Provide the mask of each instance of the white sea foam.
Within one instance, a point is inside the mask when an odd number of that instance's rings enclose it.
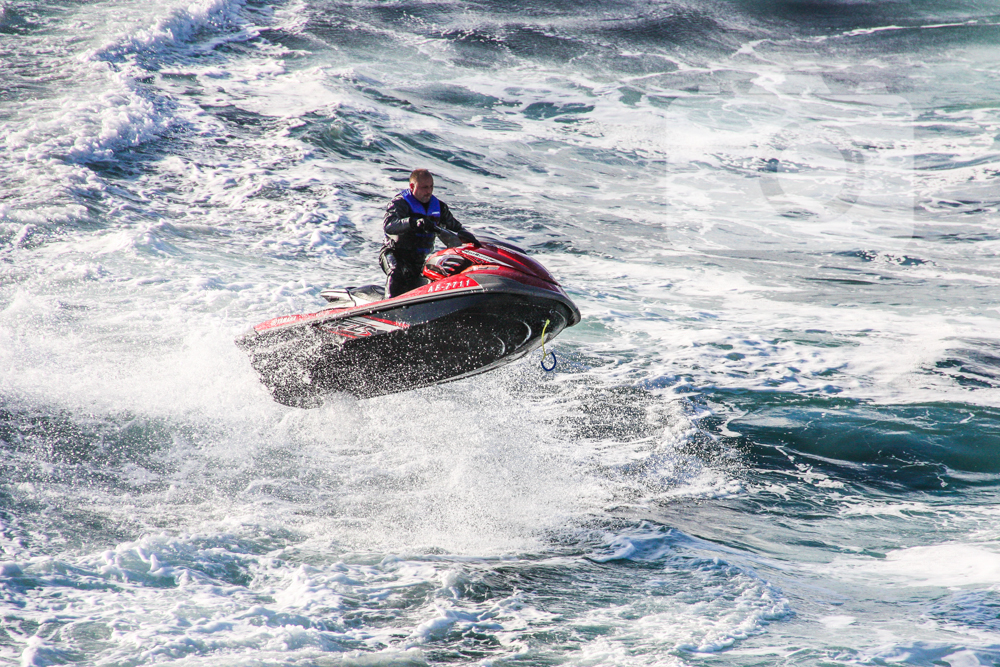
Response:
[[[632,665],[657,664],[665,649],[695,653],[710,653],[724,650],[739,640],[763,631],[769,622],[782,618],[791,613],[788,602],[781,593],[761,580],[752,572],[726,562],[724,554],[704,552],[701,559],[687,560],[686,548],[693,546],[682,535],[618,534],[613,538],[606,553],[592,557],[599,562],[626,560],[650,564],[664,562],[663,573],[636,584],[646,588],[646,595],[629,605],[596,611],[585,618],[586,623],[606,628],[605,637],[591,643],[584,649],[581,665],[596,660]],[[671,574],[680,573],[706,581],[725,581],[718,595],[695,601],[679,590]],[[689,604],[678,604],[678,596],[685,597]]]
[[[946,543],[937,545],[919,546],[890,551],[883,559],[838,559],[825,569],[834,576],[856,579],[874,579],[885,585],[901,587],[933,587],[946,588],[972,586],[994,586],[1000,584],[1000,555],[991,544]]]
[[[420,664],[428,647],[452,634],[496,634],[510,651],[533,651],[526,639],[543,627],[561,627],[564,619],[533,607],[532,594],[516,591],[476,610],[462,600],[459,588],[476,584],[483,561],[416,560],[389,558],[365,564],[364,558],[314,554],[310,564],[295,563],[295,551],[276,550],[259,556],[240,549],[255,529],[248,525],[240,531],[179,536],[151,535],[98,553],[60,559],[41,557],[5,563],[3,573],[15,587],[6,589],[7,600],[44,616],[50,609],[50,601],[35,591],[60,585],[66,642],[57,643],[17,634],[4,651],[15,650],[26,664],[68,654],[93,631],[101,638],[87,646],[109,661],[131,656],[173,664],[203,664],[225,653],[224,664],[276,658],[337,664]],[[580,615],[570,625],[607,627],[606,637],[583,644],[580,664],[589,664],[600,656],[618,655],[629,665],[656,664],[659,649],[678,643],[684,650],[715,651],[761,629],[762,624],[786,614],[783,601],[752,577],[717,560],[701,562],[690,574],[723,583],[726,592],[702,603],[677,605],[675,595],[661,595],[668,583],[654,578],[644,584],[657,597],[638,596],[631,605]],[[394,617],[388,626],[358,625],[349,620],[360,611]],[[508,568],[532,568],[531,561],[507,560]],[[639,612],[644,620],[637,624],[626,619]]]
[[[55,100],[47,97],[30,101],[19,112],[17,121],[0,124],[0,142],[7,150],[3,168],[21,191],[20,206],[11,215],[17,219],[54,225],[65,219],[78,219],[86,213],[79,204],[68,200],[53,211],[47,202],[71,199],[79,192],[93,198],[106,194],[105,184],[83,165],[95,162],[114,162],[119,152],[137,147],[166,133],[175,121],[173,106],[183,102],[162,97],[143,81],[148,72],[127,56],[154,49],[202,48],[186,42],[205,30],[215,31],[229,41],[252,38],[252,31],[233,31],[242,2],[209,0],[172,9],[166,6],[166,16],[149,28],[140,27],[146,16],[136,16],[132,7],[123,8],[115,27],[126,26],[126,33],[82,52],[71,50],[50,56],[51,61],[40,66],[61,69],[66,80]],[[93,31],[90,39],[108,39],[99,31]],[[80,13],[84,24],[92,20],[85,9]]]
[[[131,31],[102,45],[86,55],[85,59],[118,62],[133,54],[142,54],[150,52],[160,52],[180,46],[186,47],[201,32],[205,31],[225,33],[224,41],[243,41],[249,39],[257,34],[256,28],[243,18],[241,11],[245,4],[244,0],[202,0],[169,8],[167,12],[150,26]],[[218,41],[211,40],[195,46],[195,50],[206,53],[218,46]]]

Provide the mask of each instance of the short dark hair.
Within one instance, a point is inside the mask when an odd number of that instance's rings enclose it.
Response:
[[[429,170],[425,168],[417,168],[412,171],[409,177],[409,182],[412,183],[429,180],[433,181],[433,176]]]

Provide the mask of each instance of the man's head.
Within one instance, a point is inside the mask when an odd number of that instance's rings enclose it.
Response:
[[[434,182],[432,174],[426,169],[420,168],[415,170],[410,174],[409,183],[409,188],[414,197],[423,204],[427,204],[432,196],[434,187]]]

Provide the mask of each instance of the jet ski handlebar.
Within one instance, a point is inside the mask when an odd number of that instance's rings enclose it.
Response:
[[[487,244],[509,249],[524,255],[528,255],[528,252],[523,248],[507,241],[490,235],[481,234],[477,234],[476,238],[479,243]],[[459,234],[449,229],[438,226],[436,231],[446,247],[451,248],[462,246],[465,242],[462,241]]]

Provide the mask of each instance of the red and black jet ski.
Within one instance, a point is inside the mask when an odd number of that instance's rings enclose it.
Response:
[[[319,312],[279,317],[259,324],[236,341],[249,355],[253,366],[278,403],[296,407],[317,407],[326,393],[345,392],[364,399],[472,376],[522,358],[541,345],[543,333],[548,340],[582,319],[579,310],[547,270],[518,247],[498,240],[484,239],[480,245],[467,244],[438,251],[427,258],[423,268],[426,284],[402,295],[385,300],[382,285],[329,289],[320,293],[331,304]]]

